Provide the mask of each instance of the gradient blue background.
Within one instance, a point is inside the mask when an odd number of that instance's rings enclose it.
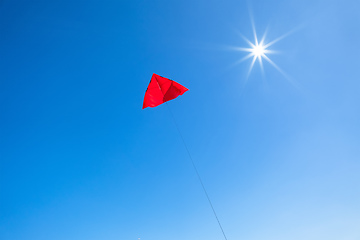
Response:
[[[336,1],[332,0],[220,1],[209,0],[107,1],[64,0],[60,1],[19,1],[1,0],[0,5],[0,240],[71,240],[75,239],[144,240],[222,239],[222,235],[195,174],[166,106],[142,110],[143,95],[153,72],[173,79],[190,89],[186,94],[169,103],[206,186],[229,240],[304,240],[360,240],[360,71],[359,62],[360,46],[360,2],[355,0]],[[265,77],[261,73],[257,63],[246,84],[246,76],[251,60],[229,67],[246,54],[226,50],[226,46],[248,47],[237,31],[253,41],[250,17],[251,10],[260,37],[268,26],[268,42],[294,29],[294,33],[270,47],[282,52],[269,57],[298,83],[296,87],[268,63],[264,63]]]

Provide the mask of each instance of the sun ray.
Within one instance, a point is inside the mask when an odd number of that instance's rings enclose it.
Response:
[[[259,57],[259,62],[262,73],[263,75],[264,73],[264,71],[262,59],[263,58]]]
[[[247,78],[248,78],[251,72],[255,62],[257,58],[256,54],[255,56],[254,54],[253,59],[250,66],[247,76]]]
[[[256,31],[254,20],[252,16],[252,14],[250,14],[251,21],[253,33],[254,34],[255,46],[259,45],[258,44],[258,41]]]
[[[278,70],[278,71],[286,76],[286,75],[281,68],[280,68],[270,59],[265,55],[264,54],[264,59],[268,61],[271,65],[274,65],[272,66]]]
[[[254,54],[250,53],[241,59],[237,61],[229,66],[227,67],[230,68],[231,68],[239,64],[248,59],[252,57],[253,55]]]
[[[258,44],[258,40],[255,28],[255,26],[253,26],[254,36],[255,42],[255,46],[259,45]]]
[[[232,51],[240,51],[251,52],[251,49],[253,48],[246,48],[234,46],[223,46],[222,48],[223,50]]]
[[[296,30],[297,32],[297,28],[294,29],[286,33],[272,41],[268,43],[264,46],[265,48],[269,47],[274,44],[283,39],[294,33]]]
[[[265,46],[266,48],[269,47],[279,41],[288,36],[290,34],[285,34],[277,38],[269,43],[268,42]]]
[[[242,35],[241,36],[251,47],[255,47],[255,46],[252,42]]]
[[[264,53],[269,54],[278,54],[282,52],[275,50],[269,50],[265,49],[264,52]]]
[[[253,48],[234,48],[239,51],[252,52],[253,50]]]
[[[260,42],[260,45],[263,45],[264,44],[264,40],[265,40],[267,33],[268,29],[267,27]],[[265,46],[264,48],[266,48]]]
[[[244,57],[240,60],[241,62],[244,61],[249,58],[253,56],[253,53],[250,53]]]
[[[265,55],[264,58],[266,60],[277,70],[294,86],[298,88],[299,88],[298,84],[291,78],[276,64],[269,58]]]

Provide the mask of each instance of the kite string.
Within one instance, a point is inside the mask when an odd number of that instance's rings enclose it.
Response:
[[[169,106],[166,101],[166,105],[169,111],[178,132],[180,136],[190,159],[193,167],[204,192],[209,203],[220,228],[225,239],[226,240],[227,240],[227,238],[216,212],[211,201],[206,189],[204,185],[201,177],[198,171],[194,161],[192,157],[185,141],[181,133],[174,116]]]

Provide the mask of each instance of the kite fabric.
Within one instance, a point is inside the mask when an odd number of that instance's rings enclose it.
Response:
[[[188,89],[180,84],[174,81],[164,77],[162,77],[154,73],[152,76],[151,80],[146,91],[143,104],[143,109],[147,107],[155,107],[170,100],[174,99],[180,95],[181,95],[187,91],[188,91]]]

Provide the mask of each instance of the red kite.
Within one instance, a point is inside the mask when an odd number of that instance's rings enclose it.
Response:
[[[189,90],[187,88],[174,81],[158,75],[154,73],[152,76],[151,80],[146,91],[143,104],[143,109],[147,107],[155,107],[170,100],[174,99],[180,95],[184,93]]]

